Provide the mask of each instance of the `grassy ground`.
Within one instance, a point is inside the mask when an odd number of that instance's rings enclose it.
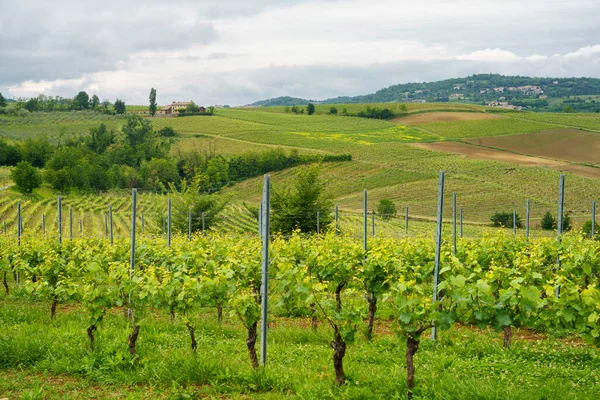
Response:
[[[76,305],[59,306],[56,319],[50,322],[47,302],[2,297],[0,301],[0,396],[8,398],[40,399],[47,398],[123,398],[138,399],[149,398],[184,399],[205,397],[278,399],[286,397],[311,398],[406,398],[405,344],[394,333],[393,323],[385,319],[377,321],[375,339],[369,343],[360,334],[356,342],[348,347],[345,359],[347,383],[343,388],[335,388],[329,341],[332,333],[326,325],[321,325],[317,333],[312,332],[307,319],[272,316],[270,321],[268,362],[266,368],[256,372],[251,369],[245,344],[245,332],[238,320],[226,313],[222,324],[217,323],[214,309],[197,310],[192,317],[197,329],[198,353],[192,354],[186,329],[178,317],[172,323],[166,312],[157,311],[138,321],[142,325],[138,342],[138,356],[132,358],[127,351],[128,323],[119,309],[110,314],[101,325],[96,335],[96,349],[91,353],[85,331],[87,322]],[[592,399],[600,392],[600,351],[569,337],[558,339],[524,330],[515,332],[514,345],[510,350],[503,349],[500,335],[492,331],[458,326],[441,334],[441,340],[433,343],[425,338],[416,357],[417,399]]]

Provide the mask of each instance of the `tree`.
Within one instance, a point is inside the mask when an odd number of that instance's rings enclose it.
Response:
[[[153,116],[156,114],[157,108],[156,98],[157,92],[156,94],[156,89],[152,88],[151,89],[149,99],[150,100],[149,111],[151,116]]]
[[[198,107],[193,101],[185,107],[185,112],[190,113],[197,113],[199,108]]]
[[[107,129],[106,125],[102,123],[99,127],[90,128],[90,135],[86,140],[88,148],[98,154],[104,153],[109,146],[114,143],[115,136],[114,132]]]
[[[7,103],[6,100],[2,94],[1,92],[0,95],[0,107],[6,107]]]
[[[331,213],[332,203],[324,198],[323,192],[325,187],[318,177],[318,167],[314,166],[301,169],[297,175],[293,185],[293,190],[287,189],[279,191],[273,190],[272,203],[273,215],[271,219],[273,231],[289,234],[297,229],[303,232],[317,232],[317,214],[319,219],[319,223],[321,231],[325,230],[332,220]]]
[[[22,156],[23,160],[28,162],[35,167],[43,168],[45,164],[51,156],[53,149],[47,137],[43,136],[35,138],[31,137],[25,140],[22,149]]]
[[[24,108],[28,110],[30,112],[38,111],[40,107],[39,102],[37,98],[30,98],[25,104]]]
[[[307,106],[307,114],[310,115],[314,114],[315,110],[315,108],[314,104],[310,103]]]
[[[25,161],[20,161],[17,165],[11,172],[11,178],[15,183],[18,189],[19,190],[24,193],[30,193],[36,188],[40,186],[42,182],[42,178],[40,173],[38,169],[34,167],[29,163]]]
[[[388,199],[381,199],[379,203],[377,208],[377,212],[384,220],[388,220],[396,215],[396,207],[394,203],[390,200]]]
[[[116,99],[113,107],[114,107],[115,112],[118,114],[124,114],[126,110],[125,102],[119,99]]]
[[[575,112],[572,106],[567,104],[566,106],[565,104],[562,110],[565,113],[573,113]]]
[[[172,225],[175,231],[188,233],[189,223],[189,211],[192,210],[192,232],[197,232],[202,230],[202,215],[204,212],[204,227],[206,231],[218,221],[218,214],[224,209],[228,201],[216,195],[206,195],[200,194],[200,189],[194,182],[189,183],[184,179],[181,183],[181,190],[177,190],[174,184],[169,184],[169,190],[173,198]]]
[[[100,101],[97,95],[94,94],[91,99],[91,108],[92,110],[96,110],[98,107],[100,103]]]
[[[517,212],[514,216],[512,212],[497,212],[491,217],[492,225],[495,227],[512,227],[514,222],[516,223],[516,227],[521,228],[522,226],[522,222],[520,217]],[[512,219],[515,218],[515,221]]]
[[[547,211],[544,215],[541,220],[541,228],[545,230],[553,230],[556,225],[555,219],[549,211]]]
[[[0,140],[0,165],[15,166],[21,160],[22,156],[20,148],[15,145],[12,145]]]
[[[338,112],[337,108],[332,106],[331,108],[330,106],[329,114],[332,115],[336,115]]]
[[[76,109],[80,110],[84,109],[88,109],[90,104],[90,99],[88,94],[84,91],[81,91],[75,96],[74,101],[74,105]]]

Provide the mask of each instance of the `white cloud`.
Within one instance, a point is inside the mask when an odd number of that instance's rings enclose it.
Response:
[[[509,51],[503,50],[498,48],[494,49],[488,49],[476,51],[466,55],[460,55],[453,58],[460,60],[480,61],[489,62],[509,62],[518,60],[519,58],[517,55]]]
[[[569,58],[584,57],[589,57],[600,54],[600,45],[596,45],[592,46],[588,46],[581,48],[578,50],[574,52],[566,54],[565,57]]]

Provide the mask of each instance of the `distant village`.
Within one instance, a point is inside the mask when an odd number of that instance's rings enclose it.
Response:
[[[508,104],[507,97],[501,94],[515,93],[532,98],[543,100],[548,98],[548,97],[540,86],[530,85],[526,85],[524,86],[506,87],[502,86],[496,87],[479,89],[478,93],[483,96],[491,94],[498,94],[499,96],[496,100],[488,101],[485,104],[490,107],[500,108],[514,110],[523,110],[522,106]],[[466,81],[466,84],[457,84],[453,86],[453,90],[457,93],[452,93],[448,95],[448,101],[456,101],[465,100],[465,95],[459,92],[465,90],[466,86],[469,85],[475,84],[475,81]],[[415,90],[412,94],[418,95],[429,92],[428,88],[423,90]],[[424,103],[428,100],[422,99],[415,99],[411,102],[418,103]],[[412,93],[409,92],[404,93],[407,97]],[[559,81],[554,81],[553,84],[558,85]]]

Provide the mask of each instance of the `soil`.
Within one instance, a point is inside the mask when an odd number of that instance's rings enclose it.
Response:
[[[460,121],[477,120],[481,120],[503,118],[502,116],[495,114],[468,112],[429,112],[425,113],[421,113],[393,119],[392,122],[404,125],[415,125],[442,122]]]

